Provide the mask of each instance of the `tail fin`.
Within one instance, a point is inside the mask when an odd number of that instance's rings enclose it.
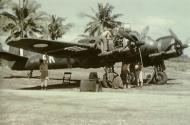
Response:
[[[25,65],[28,59],[29,58],[25,57],[13,54],[9,52],[5,51],[1,48],[0,49],[0,59],[4,59],[8,61],[9,61],[9,67],[14,70],[25,70]]]

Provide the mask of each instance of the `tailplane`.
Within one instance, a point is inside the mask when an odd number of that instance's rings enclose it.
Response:
[[[29,58],[18,55],[5,51],[1,48],[0,49],[0,59],[3,59],[9,61],[8,63],[10,68],[14,70],[25,70],[25,65],[28,59]]]

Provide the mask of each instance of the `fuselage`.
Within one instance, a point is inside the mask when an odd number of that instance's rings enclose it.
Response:
[[[162,37],[157,40],[156,41],[149,37],[146,37],[145,42],[144,44],[140,46],[138,51],[133,53],[129,47],[126,47],[123,51],[123,47],[112,51],[107,54],[108,55],[98,56],[97,54],[93,54],[87,53],[84,55],[77,57],[71,57],[59,58],[51,56],[49,56],[48,61],[49,70],[50,69],[55,69],[74,68],[78,68],[76,67],[85,68],[96,68],[103,67],[107,65],[113,65],[117,62],[121,62],[123,61],[127,63],[133,63],[139,61],[140,61],[140,53],[141,53],[143,64],[145,67],[152,66],[156,63],[157,63],[158,58],[153,58],[149,56],[152,54],[158,54],[164,51],[165,52],[170,52],[169,55],[164,56],[160,56],[159,60],[161,60],[176,57],[181,55],[175,51],[174,47],[170,46],[176,41],[171,37],[170,36],[166,37]],[[38,70],[39,68],[39,60],[43,58],[46,55],[39,54],[29,57],[26,63],[15,62],[20,64],[19,68],[16,66],[12,67],[12,69],[19,70]]]

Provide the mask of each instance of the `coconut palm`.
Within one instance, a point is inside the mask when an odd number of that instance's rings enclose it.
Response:
[[[10,5],[11,9],[11,12],[7,11],[2,12],[0,15],[8,19],[8,23],[3,27],[4,31],[10,31],[11,34],[10,35],[7,40],[8,40],[13,37],[15,38],[19,37],[23,38],[24,37],[36,37],[36,33],[40,33],[40,35],[43,31],[43,28],[41,24],[42,20],[44,20],[46,14],[43,12],[38,10],[41,6],[41,5],[34,1],[30,0],[23,0],[21,4],[21,2],[17,3],[13,3]]]
[[[0,0],[0,10],[1,10],[7,7],[10,2],[10,0]]]
[[[119,25],[121,25],[121,22],[116,20],[118,18],[123,15],[121,14],[113,14],[112,16],[112,12],[114,8],[114,7],[108,3],[107,2],[104,6],[102,3],[98,3],[98,9],[97,13],[94,9],[93,11],[95,15],[94,16],[88,15],[90,14],[86,14],[84,15],[92,20],[86,25],[85,33],[88,32],[90,36],[94,36],[99,35],[103,32],[105,28],[110,28],[112,29],[118,26]]]
[[[0,12],[1,12],[6,8],[7,8],[10,2],[10,0],[0,0]],[[6,18],[5,20],[0,14],[0,34],[4,33],[3,32],[3,27],[6,21],[5,22]]]
[[[62,23],[67,19],[60,17],[56,17],[55,15],[51,15],[50,18],[50,22],[48,26],[48,34],[52,40],[54,40],[60,38],[69,30],[70,30],[70,29],[73,25],[71,23],[65,24]]]

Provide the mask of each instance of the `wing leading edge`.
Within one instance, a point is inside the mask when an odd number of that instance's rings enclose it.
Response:
[[[94,46],[95,45],[89,44],[80,43],[64,42],[57,41],[51,40],[35,39],[27,38],[28,39],[24,38],[25,39],[13,40],[8,42],[7,44],[11,46],[19,48],[23,48],[23,49],[39,53],[43,54],[48,53],[46,54],[51,55],[57,57],[62,57],[75,55],[75,56],[80,53],[86,53],[93,50],[96,52]]]

